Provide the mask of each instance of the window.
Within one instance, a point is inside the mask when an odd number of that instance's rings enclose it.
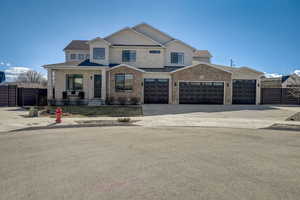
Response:
[[[160,54],[160,50],[150,50],[149,53],[152,54]]]
[[[103,59],[101,60],[105,59],[105,48],[93,48],[93,59]]]
[[[71,60],[75,60],[76,58],[76,54],[71,54],[70,57]]]
[[[115,77],[115,90],[118,92],[132,91],[133,87],[133,75],[131,74],[116,74]]]
[[[83,75],[81,74],[67,74],[66,77],[66,89],[69,90],[82,90],[83,88]]]
[[[123,50],[122,53],[122,62],[135,62],[136,60],[136,51],[134,50]]]
[[[171,52],[171,63],[174,64],[184,64],[184,53],[176,52]]]
[[[80,60],[84,60],[85,58],[84,54],[78,54],[78,59]]]

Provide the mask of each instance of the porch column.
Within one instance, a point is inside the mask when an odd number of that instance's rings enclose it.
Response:
[[[47,79],[48,77],[47,84],[47,99],[50,100],[48,99],[53,99],[53,91],[52,93],[53,89],[53,82],[52,84],[53,77],[52,79],[53,74],[52,69],[47,69]]]
[[[105,102],[106,98],[106,69],[102,69],[101,73],[102,71],[102,86],[101,91],[102,89],[101,94],[101,100],[102,98]]]

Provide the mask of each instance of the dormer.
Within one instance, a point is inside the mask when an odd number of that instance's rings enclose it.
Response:
[[[91,62],[100,64],[107,65],[109,64],[109,47],[111,44],[107,41],[99,37],[96,38],[88,42],[90,51],[90,60]]]

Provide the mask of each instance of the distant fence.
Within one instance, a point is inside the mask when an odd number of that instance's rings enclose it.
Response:
[[[17,86],[9,85],[2,85],[4,86],[0,86],[0,106],[42,106],[47,105],[47,89],[33,88],[18,88]]]
[[[16,106],[17,104],[17,86],[11,85],[6,86],[2,85],[4,86],[0,86],[0,106]]]
[[[264,104],[280,104],[295,105],[299,105],[300,103],[300,98],[295,97],[291,95],[290,94],[289,90],[291,89],[289,88],[262,88],[261,91],[261,103]]]

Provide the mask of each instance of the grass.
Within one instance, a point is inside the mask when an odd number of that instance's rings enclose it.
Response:
[[[65,114],[81,116],[86,117],[108,116],[109,117],[128,117],[141,116],[143,115],[142,108],[141,106],[122,106],[112,105],[108,105],[106,106],[99,106],[95,107],[87,106],[60,106]],[[50,111],[50,113],[55,113],[55,108],[56,110],[57,106],[49,106],[47,107]]]

